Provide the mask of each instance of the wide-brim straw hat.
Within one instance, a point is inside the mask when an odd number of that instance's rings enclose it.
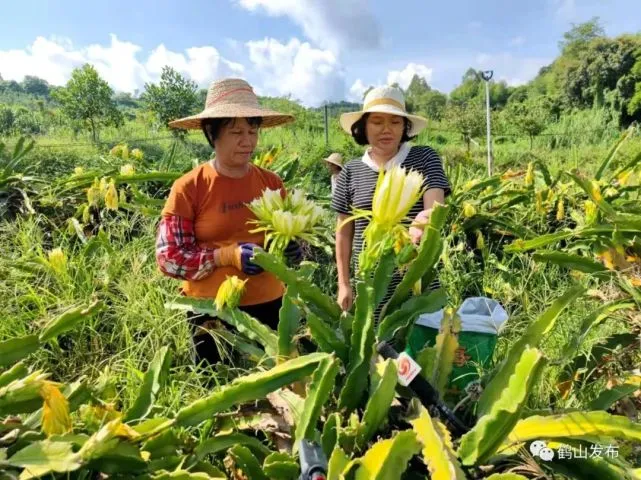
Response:
[[[341,154],[339,153],[333,153],[323,160],[326,162],[335,165],[340,168],[343,168],[343,158]]]
[[[375,87],[369,91],[365,97],[362,110],[357,112],[350,112],[342,114],[340,118],[340,125],[347,133],[351,134],[351,127],[366,113],[383,113],[401,116],[407,118],[411,121],[412,127],[409,133],[410,137],[416,135],[427,126],[428,122],[426,118],[416,115],[409,114],[406,110],[404,95],[400,89],[392,86]]]
[[[261,128],[272,127],[292,122],[295,118],[291,115],[263,108],[259,104],[258,99],[250,85],[243,79],[229,78],[213,82],[208,89],[204,110],[198,114],[186,117],[169,122],[169,126],[173,128],[190,129],[200,129],[204,119],[227,118],[241,118],[258,117],[262,118]]]

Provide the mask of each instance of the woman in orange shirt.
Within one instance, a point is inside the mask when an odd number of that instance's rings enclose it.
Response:
[[[212,83],[208,91],[205,110],[199,114],[170,122],[172,128],[201,129],[215,152],[215,158],[198,166],[175,181],[163,210],[156,241],[156,260],[162,272],[173,278],[183,279],[182,292],[185,296],[214,299],[219,287],[226,277],[235,275],[246,282],[239,308],[273,328],[277,328],[284,286],[273,274],[264,271],[251,261],[255,251],[264,243],[264,233],[249,233],[252,228],[247,222],[256,218],[246,205],[261,195],[265,189],[279,189],[285,194],[283,181],[274,173],[253,165],[250,161],[257,144],[259,128],[273,127],[294,121],[292,116],[264,109],[260,106],[251,86],[241,79],[226,79]],[[188,314],[193,330],[197,361],[206,361],[213,365],[222,359],[210,330],[219,322],[211,316]],[[291,263],[300,262],[302,255],[299,245],[292,241],[285,251],[285,257]]]

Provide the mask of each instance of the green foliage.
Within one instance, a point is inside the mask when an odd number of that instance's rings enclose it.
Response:
[[[195,112],[198,104],[197,87],[196,83],[183,77],[182,75],[171,67],[165,66],[162,71],[159,84],[145,84],[145,91],[142,96],[143,103],[156,117],[158,123],[165,127],[170,121],[187,116]],[[171,131],[176,135],[184,135],[184,131],[175,129]]]
[[[120,126],[123,121],[122,116],[112,99],[113,91],[109,85],[99,76],[93,65],[87,64],[82,67],[74,69],[71,76],[65,87],[57,90],[52,94],[55,100],[59,102],[63,113],[73,122],[79,123],[85,127],[90,128],[94,142],[98,141],[98,134],[101,126],[110,125]]]

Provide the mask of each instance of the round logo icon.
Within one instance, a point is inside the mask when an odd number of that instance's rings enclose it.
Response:
[[[539,452],[539,456],[542,460],[546,461],[550,461],[554,459],[554,451],[550,448],[545,447],[547,448],[542,448]]]
[[[399,360],[398,365],[398,374],[401,376],[405,376],[410,372],[411,366],[409,360],[405,357],[404,357]]]
[[[529,448],[533,456],[539,456],[541,450],[547,447],[546,443],[543,441],[538,440],[531,443]]]

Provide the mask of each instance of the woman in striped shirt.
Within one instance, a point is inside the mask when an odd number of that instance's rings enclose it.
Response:
[[[365,98],[362,111],[343,114],[340,120],[342,128],[351,135],[359,145],[369,145],[363,156],[347,163],[338,178],[332,201],[332,209],[338,213],[338,226],[351,215],[354,208],[371,210],[373,196],[380,169],[386,170],[397,165],[423,174],[425,192],[422,199],[413,206],[409,214],[415,223],[427,223],[434,202],[444,203],[444,199],[450,192],[449,183],[445,175],[440,157],[433,149],[427,146],[410,146],[409,142],[427,125],[427,119],[406,113],[403,93],[396,87],[380,87],[371,90]],[[354,295],[351,283],[350,265],[355,269],[358,257],[363,247],[363,235],[369,219],[358,218],[337,229],[336,238],[336,257],[338,273],[338,303],[343,310],[349,310],[353,304]],[[401,274],[395,272],[386,296],[376,310],[376,319],[401,279]],[[409,232],[413,242],[418,243],[422,235],[422,229],[411,227]],[[431,288],[439,286],[436,280]]]

